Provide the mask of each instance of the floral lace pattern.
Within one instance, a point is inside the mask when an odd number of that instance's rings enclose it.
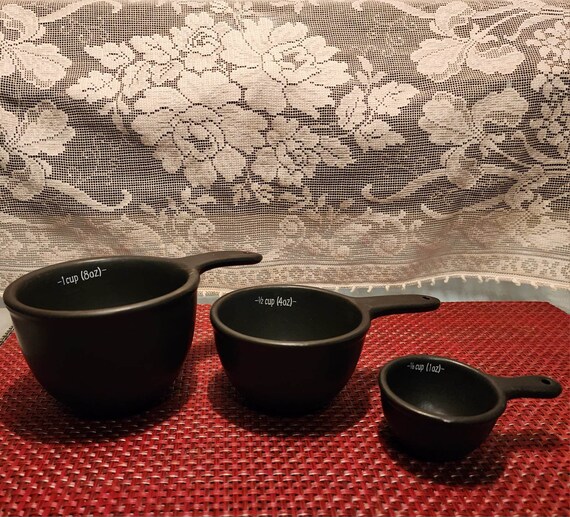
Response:
[[[209,271],[201,282],[204,289],[222,291],[254,283],[295,282],[339,287],[382,286],[458,276],[502,279],[560,288],[570,288],[570,9],[562,0],[452,1],[365,0],[272,0],[262,3],[191,0],[148,0],[141,2],[106,0],[53,1],[7,0],[0,3],[0,283],[0,290],[22,273],[50,263],[85,256],[119,254],[173,256],[236,248],[262,252],[265,260],[257,266]]]

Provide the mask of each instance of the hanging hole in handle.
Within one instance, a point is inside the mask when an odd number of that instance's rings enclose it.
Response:
[[[428,296],[423,296],[422,298],[426,300],[431,300],[432,298]]]
[[[541,381],[543,384],[550,385],[551,383],[551,381],[547,379],[541,379]]]

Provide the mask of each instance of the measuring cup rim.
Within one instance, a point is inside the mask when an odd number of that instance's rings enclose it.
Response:
[[[495,382],[492,377],[468,364],[461,362],[451,358],[433,355],[428,355],[414,354],[395,358],[386,363],[380,370],[378,377],[378,383],[383,394],[395,408],[399,408],[435,422],[441,422],[453,424],[476,424],[494,421],[505,411],[507,402],[505,394]],[[447,415],[432,413],[406,401],[394,392],[389,385],[387,378],[390,369],[400,365],[405,362],[420,360],[425,361],[429,360],[454,364],[456,366],[470,371],[482,377],[493,389],[497,397],[495,404],[485,412],[473,415]]]
[[[155,307],[178,298],[197,289],[200,278],[199,271],[187,267],[173,259],[148,256],[130,255],[118,255],[116,256],[105,256],[77,259],[58,263],[46,266],[30,272],[20,277],[8,285],[3,294],[3,299],[6,306],[11,312],[42,319],[49,318],[81,318],[100,317],[126,313]],[[64,267],[86,265],[92,265],[103,262],[108,263],[127,261],[125,260],[142,262],[168,264],[168,266],[187,273],[188,275],[185,282],[177,288],[163,295],[132,303],[115,306],[92,309],[69,310],[47,309],[26,304],[19,299],[19,292],[27,283],[46,273],[52,273]]]
[[[266,284],[268,285],[254,286],[237,289],[225,294],[213,302],[210,312],[210,320],[215,330],[236,339],[244,340],[257,345],[270,347],[277,346],[281,347],[286,346],[296,347],[307,346],[315,347],[335,345],[339,343],[363,337],[367,332],[371,323],[370,315],[356,302],[354,298],[340,293],[316,287],[296,284]],[[235,297],[243,293],[266,290],[286,288],[295,290],[316,292],[339,299],[343,299],[357,309],[361,315],[361,322],[354,328],[348,332],[328,338],[315,340],[295,340],[288,341],[284,340],[261,338],[242,333],[230,327],[223,322],[219,314],[221,307]]]

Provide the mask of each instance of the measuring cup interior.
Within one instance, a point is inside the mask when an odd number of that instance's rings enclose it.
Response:
[[[337,294],[308,288],[283,286],[240,290],[230,294],[217,307],[219,321],[232,331],[248,336],[264,340],[294,342],[303,342],[327,339],[347,334],[359,326],[364,316],[358,307],[345,298]]]
[[[392,364],[386,376],[387,386],[395,395],[408,404],[431,415],[449,417],[459,417],[480,415],[494,408],[499,400],[497,391],[485,375],[471,369],[452,362],[435,361],[408,361]]]
[[[94,259],[46,268],[39,274],[29,276],[20,285],[17,295],[19,301],[28,306],[41,309],[73,311],[102,309],[132,304],[156,298],[169,293],[184,285],[188,278],[188,272],[169,261],[154,259],[134,258],[116,258]]]

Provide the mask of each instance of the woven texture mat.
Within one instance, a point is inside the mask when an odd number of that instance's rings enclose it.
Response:
[[[437,312],[388,316],[373,321],[358,368],[349,384],[329,408],[318,414],[296,418],[269,417],[244,408],[229,385],[216,354],[206,306],[199,306],[194,342],[182,376],[172,397],[158,408],[129,419],[110,421],[81,420],[68,414],[39,387],[26,366],[13,334],[0,349],[0,515],[491,515],[570,515],[568,492],[569,457],[568,452],[568,361],[570,317],[547,303],[444,303]],[[512,400],[485,443],[465,459],[447,464],[416,461],[397,449],[386,426],[381,408],[377,376],[380,366],[393,357],[413,353],[432,353],[454,357],[496,375],[546,374],[562,382],[564,393],[555,400]]]

